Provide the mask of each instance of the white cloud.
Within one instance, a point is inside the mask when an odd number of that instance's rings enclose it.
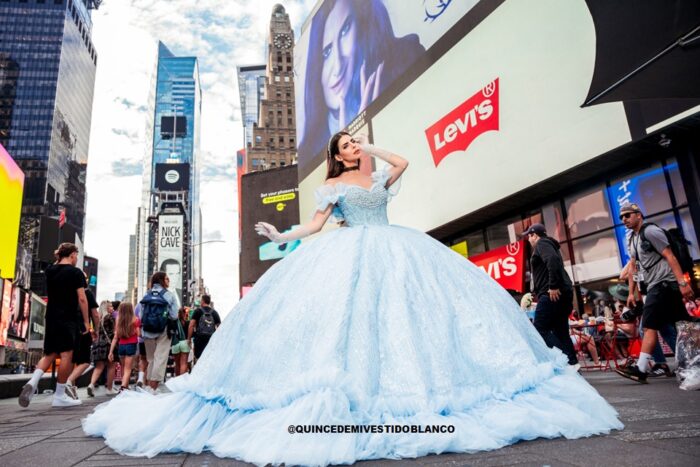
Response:
[[[141,198],[141,176],[134,175],[145,152],[145,132],[149,90],[157,56],[157,40],[162,41],[175,55],[198,57],[203,97],[201,131],[202,170],[200,198],[203,218],[204,239],[223,239],[226,243],[203,244],[203,275],[218,309],[226,314],[237,301],[238,269],[238,232],[235,154],[243,145],[243,132],[240,120],[240,103],[236,78],[236,66],[266,62],[264,47],[273,5],[283,3],[297,32],[316,0],[277,1],[213,0],[131,0],[105,2],[93,15],[93,40],[98,53],[98,59],[87,186],[88,191],[86,251],[100,260],[98,291],[100,299],[112,298],[114,293],[126,290],[129,236],[134,233],[137,211]]]

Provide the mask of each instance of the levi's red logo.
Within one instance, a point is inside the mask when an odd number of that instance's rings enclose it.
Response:
[[[498,77],[481,90],[469,98],[425,131],[436,168],[445,157],[453,152],[458,151],[465,151],[472,142],[480,135],[490,130],[499,131],[499,98]]]

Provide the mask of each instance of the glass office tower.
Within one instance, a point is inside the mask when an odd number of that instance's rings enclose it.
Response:
[[[22,241],[33,252],[34,262],[32,288],[41,293],[43,289],[43,264],[51,260],[48,254],[62,234],[64,241],[84,241],[86,192],[85,187],[97,54],[91,41],[92,22],[89,11],[96,3],[83,0],[0,0],[0,142],[23,169],[26,177],[22,213]],[[60,209],[66,212],[66,225],[59,234],[56,219]]]
[[[192,290],[201,277],[201,211],[199,207],[199,171],[201,92],[197,57],[176,57],[163,43],[159,43],[156,74],[151,95],[149,123],[149,151],[145,174],[148,185],[144,195],[144,206],[149,214],[144,220],[142,231],[145,238],[139,253],[139,290],[146,290],[148,277],[157,269],[156,259],[157,249],[154,236],[158,235],[154,226],[156,217],[166,209],[171,209],[178,204],[184,210],[184,241],[182,283],[171,287],[183,290],[181,298],[185,303],[189,301]],[[189,179],[184,188],[170,191],[158,185],[157,166],[170,163],[179,170],[186,164]],[[146,226],[150,218],[151,228]]]

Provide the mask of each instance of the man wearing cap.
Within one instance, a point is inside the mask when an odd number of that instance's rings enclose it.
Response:
[[[642,383],[646,383],[650,369],[651,354],[658,341],[658,331],[661,331],[668,344],[675,348],[675,332],[667,332],[675,323],[689,318],[683,303],[683,298],[690,300],[694,297],[691,287],[685,279],[680,265],[673,253],[665,232],[654,224],[644,225],[644,219],[641,210],[637,204],[629,203],[620,207],[620,219],[631,232],[627,245],[630,258],[629,293],[626,304],[630,307],[636,306],[635,291],[640,283],[644,283],[647,289],[642,318],[642,326],[649,331],[644,333],[640,354],[637,364],[623,369],[616,369],[617,373],[626,378]]]
[[[548,346],[560,349],[567,357],[570,365],[577,365],[576,353],[569,335],[568,317],[572,310],[573,296],[573,290],[572,283],[564,267],[559,244],[556,240],[547,236],[546,230],[543,224],[536,223],[529,227],[522,235],[527,238],[532,248],[531,265],[531,288],[537,299],[534,324]]]

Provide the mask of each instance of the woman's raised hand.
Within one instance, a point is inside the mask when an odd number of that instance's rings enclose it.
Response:
[[[360,87],[361,101],[359,109],[360,113],[373,101],[378,97],[381,89],[381,77],[383,70],[383,62],[367,77],[366,62],[362,63],[360,77]]]
[[[257,234],[268,238],[272,241],[276,243],[280,243],[280,239],[281,235],[276,228],[272,225],[268,223],[264,222],[257,222],[254,227]]]

